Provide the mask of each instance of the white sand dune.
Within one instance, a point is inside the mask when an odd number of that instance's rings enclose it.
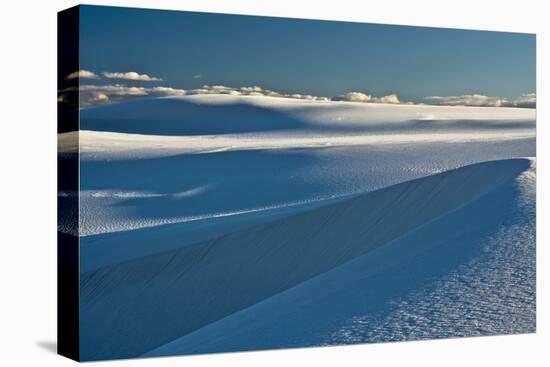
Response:
[[[61,153],[75,152],[79,148],[83,159],[135,159],[185,154],[211,153],[225,151],[323,148],[337,146],[345,146],[442,142],[479,142],[534,138],[535,111],[531,109],[509,108],[408,105],[394,105],[340,102],[299,101],[281,98],[245,96],[185,96],[181,97],[156,98],[82,110],[79,147],[75,146],[74,133],[59,134],[59,149]]]
[[[191,96],[156,98],[146,99],[125,103],[81,110],[81,129],[86,130],[141,134],[187,136],[192,135],[213,135],[305,130],[309,131],[366,132],[385,130],[389,132],[410,127],[417,129],[463,128],[481,123],[480,127],[501,128],[523,127],[527,124],[534,125],[536,112],[532,109],[510,108],[379,104],[371,103],[310,101],[258,96],[197,95]]]
[[[502,334],[535,331],[535,244],[534,236],[535,218],[535,168],[532,166],[515,179],[505,180],[500,185],[460,208],[449,212],[378,248],[329,271],[191,333],[146,354],[152,356],[320,345],[408,340],[445,337]],[[472,173],[471,179],[476,180],[477,173]],[[468,166],[462,173],[472,169]]]
[[[81,274],[82,359],[95,359],[134,357],[154,350],[151,356],[183,352],[239,350],[259,347],[266,348],[299,345],[305,340],[329,342],[335,326],[354,318],[359,308],[376,298],[380,307],[413,289],[417,289],[433,276],[441,277],[482,252],[484,240],[507,224],[512,226],[517,216],[534,220],[534,211],[522,212],[522,179],[532,166],[528,159],[508,159],[477,164],[395,185],[349,199],[289,216],[169,251],[110,265]],[[278,327],[270,334],[265,327],[276,325],[278,320],[286,321],[280,325],[303,318],[302,324],[289,328],[283,339]],[[353,261],[361,264],[318,282],[313,280]],[[342,298],[349,291],[361,289],[362,284],[374,293],[356,299]],[[243,311],[270,299],[275,300],[273,304],[261,307],[257,313]],[[519,312],[532,303],[528,293],[525,299],[517,300]],[[304,327],[304,322],[323,320],[313,329]],[[269,311],[282,304],[286,306],[270,317]],[[491,281],[497,286],[506,279],[495,276]],[[534,244],[534,238],[519,237],[527,244]],[[275,297],[292,288],[290,296]],[[522,266],[517,271],[530,271],[529,267]],[[298,285],[314,282],[301,290]],[[482,313],[486,304],[475,308]],[[338,343],[355,341],[339,338]],[[321,311],[313,312],[318,304]],[[320,292],[324,286],[329,293]],[[463,331],[468,334],[470,324]],[[259,330],[266,335],[259,338]],[[395,269],[402,269],[392,276]]]
[[[364,103],[304,101],[285,98],[245,96],[204,96],[148,99],[82,110],[81,119],[80,146],[74,145],[76,139],[69,134],[59,134],[60,154],[80,151],[81,184],[79,236],[103,236],[83,241],[84,252],[90,250],[89,243],[106,246],[114,241],[103,235],[182,223],[187,229],[181,234],[196,239],[202,230],[183,224],[193,221],[201,228],[220,222],[219,217],[225,217],[224,228],[230,228],[229,222],[241,227],[245,213],[256,213],[260,216],[276,215],[280,208],[296,207],[320,201],[375,190],[390,185],[478,162],[535,155],[535,111],[531,109],[368,104]],[[68,219],[60,222],[60,231],[74,234],[75,228]],[[162,251],[175,244],[168,240],[159,245]],[[141,243],[140,234],[127,241]],[[245,215],[253,224],[255,216]],[[217,235],[222,231],[209,227]],[[71,202],[60,196],[60,202]]]
[[[59,135],[60,153],[70,159],[80,152],[80,205],[66,212],[81,215],[77,233],[69,218],[60,222],[60,231],[80,235],[81,302],[83,359],[99,359],[226,351],[534,331],[534,201],[535,184],[534,161],[521,158],[535,155],[535,111],[527,109],[395,105],[310,101],[263,97],[189,96],[143,100],[82,110],[78,146],[72,134]],[[61,192],[58,199],[61,205],[73,203],[74,192]]]
[[[83,130],[79,132],[79,147],[82,157],[87,160],[118,159],[136,159],[151,158],[184,154],[200,154],[233,151],[262,150],[313,149],[317,148],[389,145],[428,143],[460,143],[475,142],[479,143],[505,141],[523,140],[534,137],[534,130],[527,128],[503,134],[501,131],[460,131],[443,134],[439,132],[424,133],[416,131],[411,132],[375,133],[345,136],[337,135],[328,135],[320,136],[273,133],[267,135],[247,134],[237,135],[233,134],[196,136],[168,136],[89,131]],[[60,152],[75,152],[75,146],[64,144],[76,140],[65,136],[60,136]]]

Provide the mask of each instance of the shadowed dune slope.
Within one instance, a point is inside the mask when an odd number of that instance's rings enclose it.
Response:
[[[82,358],[86,360],[133,357],[140,355],[317,276],[398,238],[420,226],[457,209],[491,191],[503,183],[518,176],[530,166],[530,161],[522,158],[476,164],[392,186],[360,196],[222,236],[212,240],[185,246],[180,249],[107,266],[81,275]]]
[[[531,333],[536,331],[535,195],[536,187],[536,161],[531,159],[531,167],[516,178],[509,180],[464,206],[439,217],[398,238],[337,267],[149,352],[145,356],[206,353],[394,341],[503,334]]]
[[[179,98],[153,98],[81,110],[82,129],[87,130],[166,135],[204,135],[268,131],[295,129],[304,126],[304,123],[287,114],[244,103],[239,103],[216,105],[211,105]]]

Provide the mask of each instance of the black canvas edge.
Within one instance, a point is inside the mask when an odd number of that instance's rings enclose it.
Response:
[[[57,183],[58,197],[57,270],[57,354],[80,362],[79,270],[79,150],[75,152],[67,153],[58,152]],[[58,134],[75,132],[69,137],[75,141],[70,145],[78,148],[79,114],[79,78],[67,79],[67,75],[79,70],[79,35],[80,7],[76,6],[57,13],[57,79],[58,83],[57,124]],[[71,222],[68,227],[73,229],[71,235],[59,230],[63,218],[71,218]]]

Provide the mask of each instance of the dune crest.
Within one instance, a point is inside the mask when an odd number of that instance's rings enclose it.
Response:
[[[395,185],[363,195],[218,237],[212,240],[185,246],[179,249],[107,266],[81,275],[81,309],[86,331],[82,336],[83,356],[95,359],[135,357],[264,300],[370,252],[440,217],[465,206],[519,176],[531,166],[528,159],[510,159],[476,164]],[[119,309],[117,313],[109,312],[113,307]],[[131,323],[138,318],[140,323]]]

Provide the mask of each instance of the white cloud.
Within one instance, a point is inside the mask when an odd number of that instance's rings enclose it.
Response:
[[[186,91],[182,89],[178,89],[169,87],[165,87],[159,86],[160,87],[155,87],[146,89],[147,92],[151,94],[157,95],[170,96],[178,96],[185,95]]]
[[[89,96],[87,99],[87,103],[94,104],[101,104],[109,102],[110,99],[108,95],[104,93],[101,92],[97,92],[93,91],[95,92],[90,92]]]
[[[139,81],[162,81],[162,79],[154,77],[152,77],[146,74],[140,74],[136,72],[132,71],[128,72],[103,72],[103,74],[106,78],[115,79],[121,79]]]
[[[503,99],[496,97],[491,97],[483,95],[475,94],[470,95],[452,96],[429,96],[424,99],[431,101],[433,103],[441,105],[462,106],[490,106],[499,107],[503,104]]]
[[[113,85],[104,85],[100,86],[94,85],[82,85],[78,88],[80,92],[102,92],[109,95],[132,96],[147,95],[146,88],[142,87],[128,87],[124,85],[118,84]]]
[[[96,79],[100,77],[99,76],[93,72],[86,70],[81,70],[71,73],[65,77],[65,79],[70,80],[80,78],[92,79]]]
[[[237,95],[256,96],[263,96],[287,98],[326,101],[330,100],[330,98],[310,95],[298,94],[297,93],[291,94],[280,93],[257,86],[245,86],[237,88],[221,85],[212,85],[214,86],[204,85],[198,89],[187,90],[187,94],[225,94],[237,96]]]
[[[370,102],[372,98],[372,96],[364,93],[358,92],[349,92],[335,99],[356,102]]]
[[[392,94],[380,97],[376,97],[365,93],[359,92],[349,92],[345,94],[332,99],[336,100],[354,102],[373,103],[396,104],[401,103],[397,95],[396,94]]]
[[[154,96],[176,96],[186,94],[185,90],[159,86],[150,88],[140,87],[130,87],[119,84],[113,85],[81,85],[80,88],[76,87],[67,88],[61,91],[58,100],[63,102],[64,98],[64,95],[72,92],[79,91],[80,97],[80,103],[82,107],[88,107],[103,104],[123,102],[137,97]]]
[[[529,93],[531,94],[526,94],[514,99],[509,99],[498,97],[475,94],[456,96],[431,96],[425,97],[425,99],[435,104],[441,105],[460,106],[479,106],[502,107],[527,107],[532,108],[536,107],[536,93]]]
[[[397,95],[395,94],[391,94],[386,96],[380,97],[376,97],[375,96],[374,101],[378,103],[393,104],[399,104],[400,102]]]
[[[256,92],[263,92],[263,90],[261,87],[257,86],[245,86],[240,88],[240,91],[247,93]]]
[[[102,86],[90,85],[81,85],[79,90],[80,92],[80,103],[82,107],[87,107],[97,105],[123,101],[131,97],[144,96],[148,95],[147,91],[142,87],[130,87],[116,84],[118,85],[106,85]]]
[[[511,101],[512,105],[516,107],[536,108],[536,94],[534,93],[528,93],[530,94],[525,94]]]

